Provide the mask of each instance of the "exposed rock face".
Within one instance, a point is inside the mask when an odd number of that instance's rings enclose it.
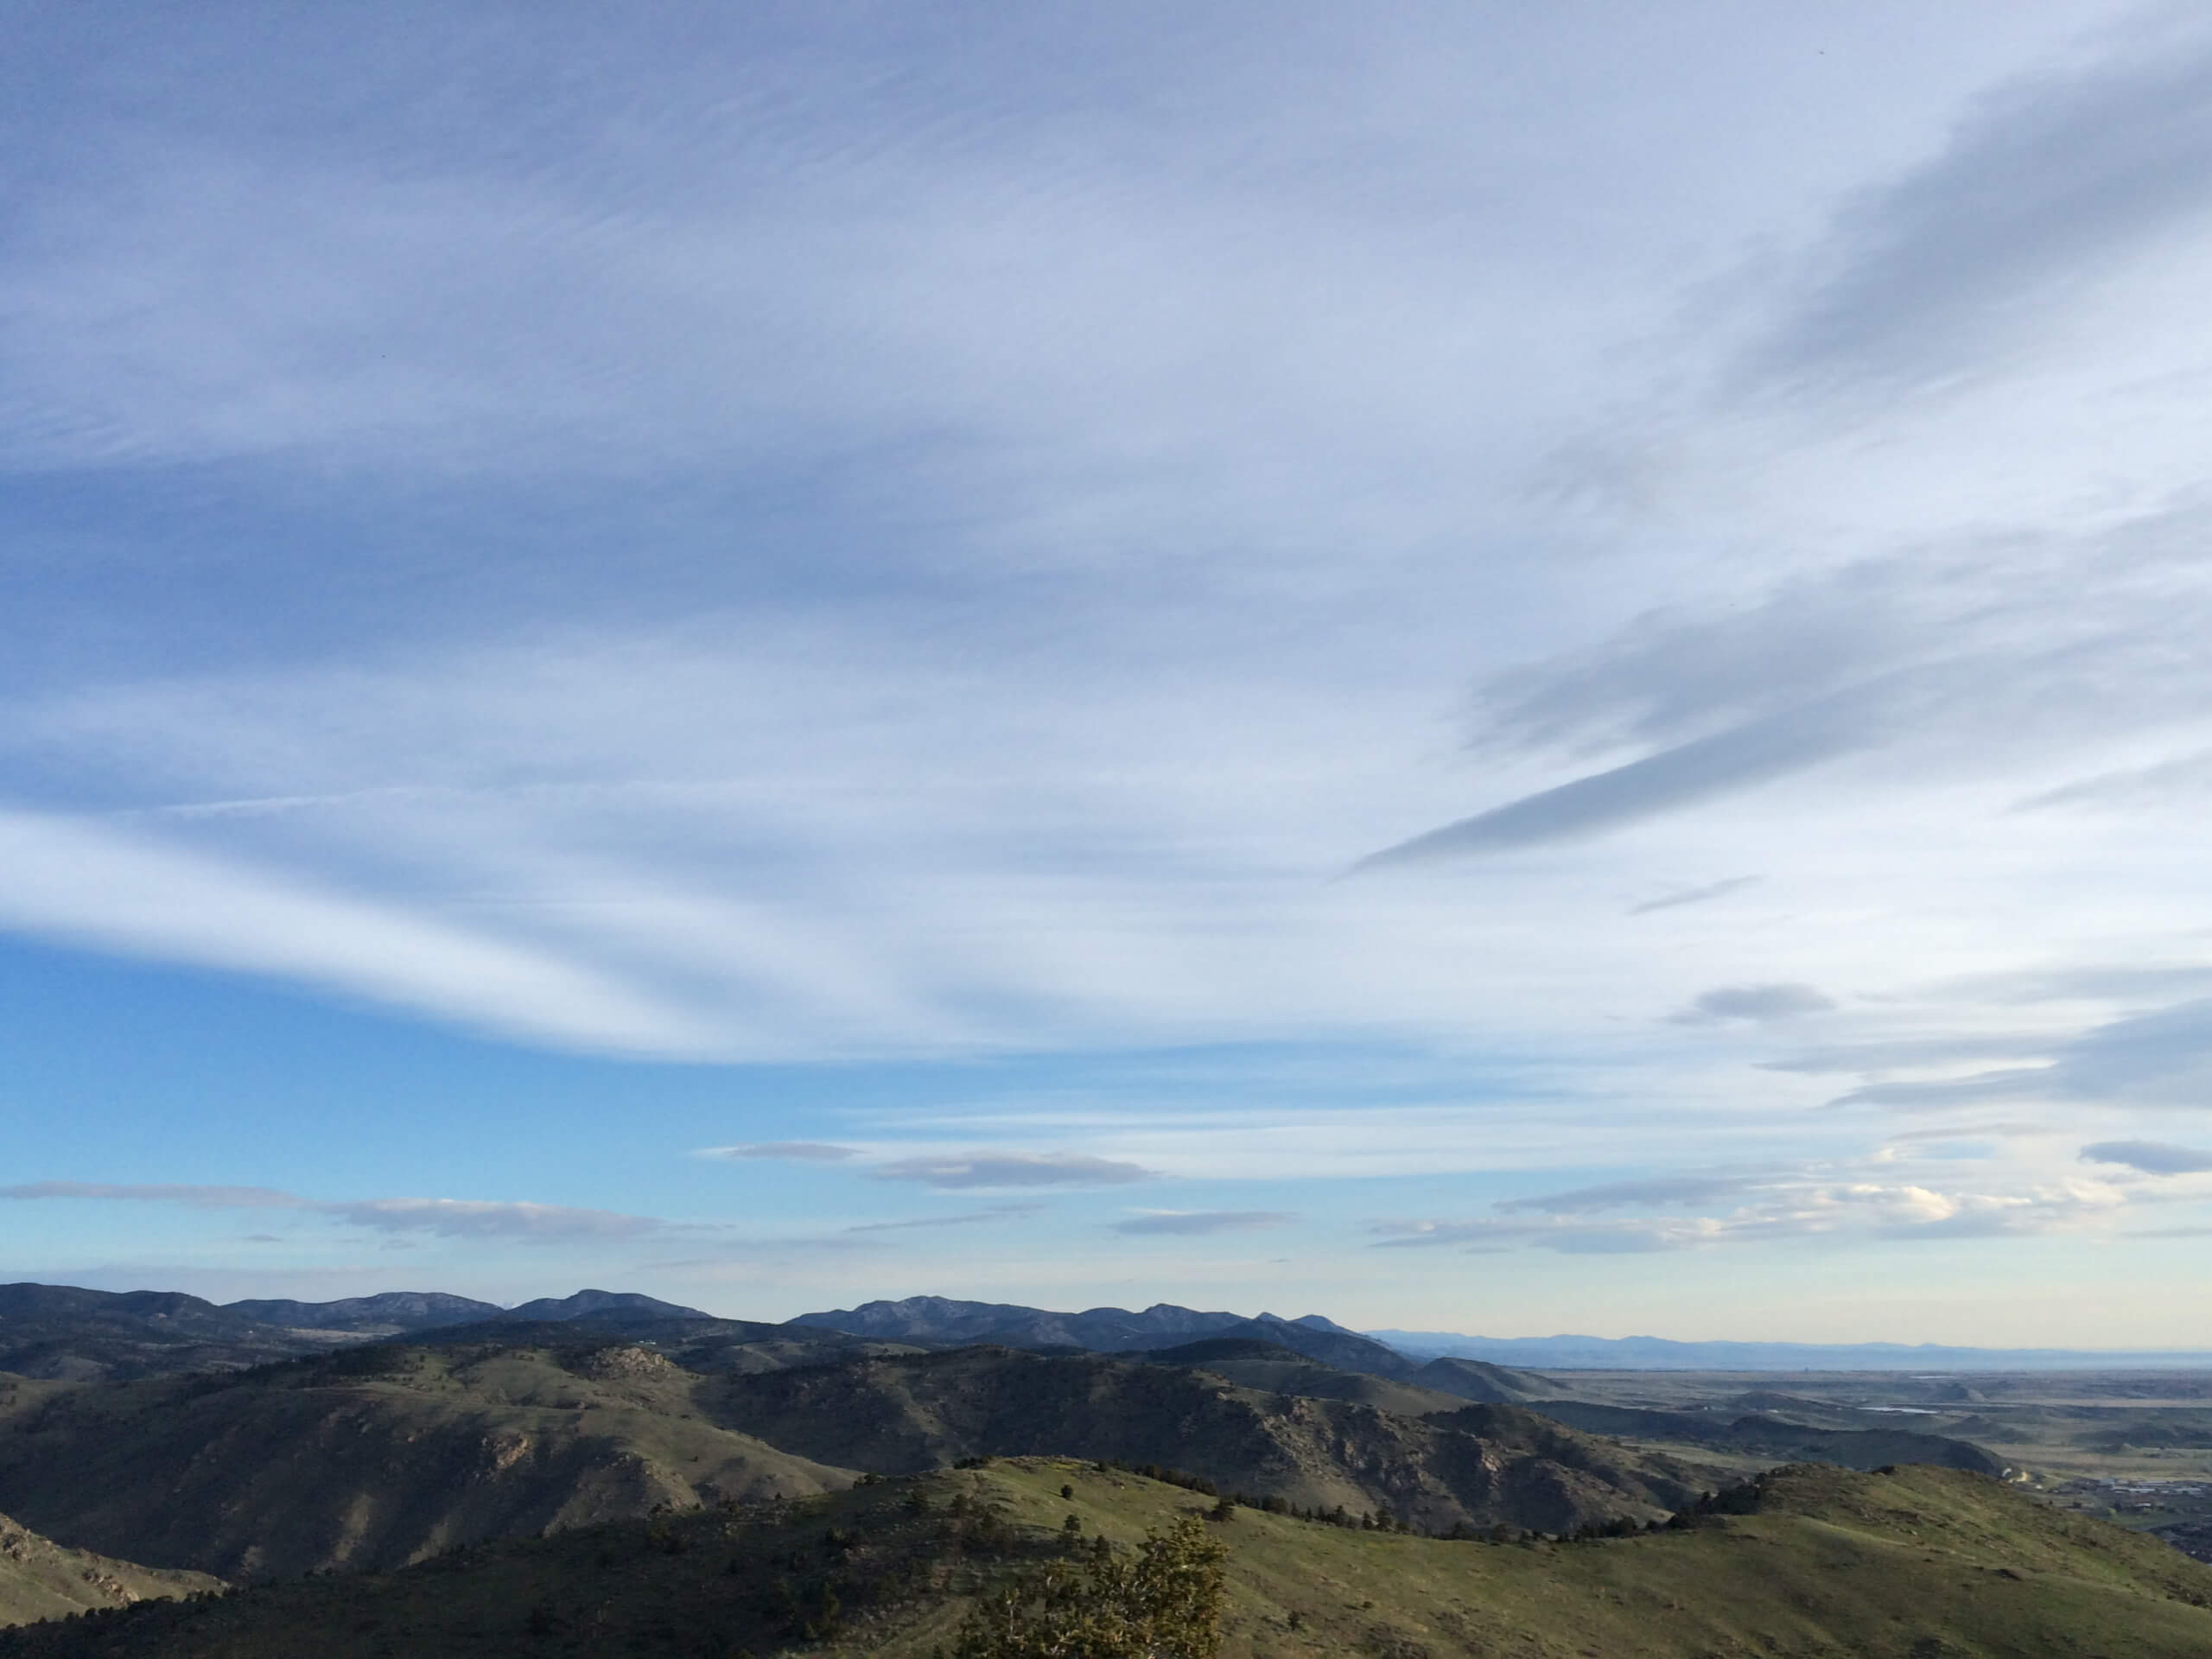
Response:
[[[682,1369],[660,1354],[639,1346],[625,1344],[599,1349],[575,1363],[571,1368],[582,1375],[600,1380],[636,1382],[648,1379],[663,1382],[673,1381],[684,1376]]]

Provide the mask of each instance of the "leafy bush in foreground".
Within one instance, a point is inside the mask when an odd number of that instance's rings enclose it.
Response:
[[[1201,1516],[1185,1513],[1166,1529],[1151,1531],[1132,1556],[1096,1548],[1086,1567],[1056,1563],[989,1592],[963,1628],[950,1659],[1214,1659],[1220,1650],[1226,1548],[1211,1535]]]

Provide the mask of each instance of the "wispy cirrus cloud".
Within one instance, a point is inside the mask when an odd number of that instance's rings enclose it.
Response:
[[[2212,789],[2212,753],[2196,753],[2147,766],[2100,772],[2037,794],[2018,803],[2014,810],[2029,811],[2057,808],[2087,808],[2124,811],[2197,798]]]
[[[1113,1231],[1129,1236],[1202,1236],[1224,1232],[1262,1230],[1289,1224],[1299,1218],[1294,1212],[1263,1211],[1154,1211],[1111,1224]]]
[[[446,1015],[532,1042],[658,1054],[709,1051],[720,1040],[697,1015],[545,942],[502,936],[499,930],[425,913],[420,906],[273,871],[260,862],[181,848],[82,817],[0,809],[0,926],[112,950],[316,983],[339,993]]]
[[[1919,1240],[2020,1236],[2112,1226],[2125,1212],[2128,1197],[2108,1182],[2046,1182],[2017,1192],[1948,1190],[1917,1183],[1778,1179],[1745,1184],[1733,1193],[1745,1201],[1715,1213],[1681,1217],[1626,1216],[1595,1220],[1592,1212],[1615,1205],[1598,1203],[1564,1207],[1538,1221],[1493,1217],[1384,1221],[1372,1226],[1380,1248],[1459,1248],[1482,1253],[1534,1246],[1567,1254],[1635,1253],[1807,1238]]]
[[[1684,1009],[1669,1017],[1673,1024],[1703,1025],[1734,1021],[1762,1023],[1830,1011],[1838,1007],[1834,1001],[1814,987],[1800,983],[1773,983],[1715,988],[1700,994]]]
[[[958,1153],[910,1152],[899,1156],[832,1143],[778,1141],[701,1148],[692,1155],[704,1158],[743,1160],[756,1160],[850,1164],[879,1180],[912,1182],[944,1190],[1112,1185],[1155,1179],[1156,1172],[1135,1163],[1082,1153],[990,1149]],[[1027,1211],[1033,1207],[1015,1205],[976,1212],[970,1219]],[[886,1224],[912,1226],[947,1224],[940,1220]]]
[[[1154,1232],[1243,1217],[1234,1181],[1469,1179],[1484,1198],[1534,1168],[1658,1172],[1512,1202],[1468,1239],[1580,1248],[2067,1221],[2027,1150],[1967,1179],[1826,1167],[1760,1183],[1728,1160],[1819,1158],[1890,1106],[2178,1104],[2206,1083],[2174,1029],[2090,1030],[2206,988],[2143,992],[2092,1012],[1899,982],[2024,963],[2183,954],[2201,837],[2189,811],[2212,696],[2205,546],[2206,31],[2140,17],[2092,39],[2067,5],[1967,21],[1885,0],[1872,26],[1701,12],[1618,51],[1618,22],[1573,7],[1257,31],[1235,6],[1101,11],[1061,29],[969,8],[939,29],[854,31],[805,11],[701,13],[683,46],[573,12],[480,29],[287,14],[280,26],[37,24],[0,132],[26,161],[0,257],[0,536],[11,648],[1,669],[0,927],[74,947],[251,974],[524,1044],[623,1057],[832,1063],[759,1116],[671,1135],[726,1140],[753,1225],[859,1231],[773,1249],[908,1258],[1012,1208],[882,1223],[938,1192],[1064,1191],[1094,1233],[1141,1179],[1219,1180]],[[858,1129],[834,1065],[945,1059],[1037,1068],[1059,1118],[939,1121],[927,1077]],[[368,1199],[297,1217],[410,1242],[589,1225],[461,1200]],[[1422,1086],[1271,1082],[1348,1054],[1427,1070]],[[2075,1123],[2055,1159],[2149,1201],[2172,1184],[2067,1161],[2139,1126]],[[1827,1071],[1938,1090],[1811,1115]],[[1569,449],[1617,486],[1568,498],[1527,480]],[[1152,1093],[1083,1086],[1090,1056],[1154,1067]],[[76,79],[87,62],[134,89],[127,119]],[[460,1191],[499,1191],[490,1151],[449,1166]],[[1369,848],[1407,879],[1325,880]],[[654,1094],[605,1131],[652,1134]],[[871,1208],[808,1212],[839,1184]],[[455,1109],[518,1110],[458,1086]],[[1848,987],[1847,1007],[1777,994]]]
[[[2166,1176],[2212,1171],[2212,1152],[2149,1140],[2104,1141],[2083,1147],[2079,1155],[2083,1161],[2122,1165],[2147,1174]]]
[[[78,1199],[168,1203],[203,1209],[298,1209],[305,1206],[306,1201],[273,1188],[238,1185],[159,1184],[118,1184],[47,1180],[0,1186],[0,1200]]]
[[[522,1202],[406,1198],[318,1202],[302,1206],[360,1227],[389,1233],[426,1233],[453,1238],[498,1238],[547,1243],[632,1237],[682,1229],[680,1224],[657,1218],[592,1209]]]
[[[1838,706],[1792,709],[1699,738],[1503,804],[1370,855],[1354,868],[1370,870],[1540,846],[1592,836],[1809,768],[1867,743],[1871,735]]]
[[[1757,1063],[1762,1070],[1806,1075],[1853,1073],[1866,1074],[1958,1065],[1963,1063],[2044,1058],[2065,1039],[2053,1032],[2001,1031],[1980,1033],[1965,1032],[1931,1037],[1871,1038],[1797,1049]]]
[[[1889,187],[1867,191],[1841,215],[1813,260],[1827,268],[1750,356],[1754,378],[1783,385],[1917,382],[1957,374],[2127,260],[2212,224],[2212,36],[2200,27],[2176,26],[2167,25],[2105,54],[2029,77],[1985,96],[1955,127],[1940,153]]]
[[[2212,600],[2176,591],[2182,561],[2209,519],[2199,504],[2149,509],[2132,525],[1961,549],[1937,559],[1869,558],[1779,582],[1759,605],[1658,610],[1631,620],[1606,640],[1492,676],[1477,691],[1473,746],[1481,753],[1568,763],[1592,751],[1643,750],[1635,758],[1522,797],[1371,855],[1361,868],[1425,863],[1552,844],[1626,827],[1732,797],[1831,763],[1878,766],[1891,777],[1927,778],[1937,766],[1991,776],[2160,727],[2190,742],[2208,673],[2181,635],[2212,622]],[[2085,604],[2074,572],[2090,545],[2112,560],[2113,586]]]
[[[1985,1070],[1951,1078],[1870,1083],[1838,1098],[1840,1105],[1868,1104],[1904,1109],[1938,1109],[2006,1101],[2129,1104],[2179,1108],[2201,1106],[2212,1085],[2212,998],[2195,1000],[2103,1022],[2051,1044],[2047,1064]]]
[[[1495,1206],[1502,1211],[1536,1211],[1555,1214],[1570,1214],[1659,1205],[1695,1205],[1772,1186],[1774,1178],[1747,1174],[1688,1173],[1602,1184],[1529,1198],[1502,1200]]]
[[[915,1182],[943,1189],[1116,1185],[1154,1179],[1155,1173],[1135,1163],[1080,1154],[1036,1154],[1013,1152],[976,1152],[962,1154],[920,1154],[888,1160],[875,1166],[873,1173],[880,1179]]]
[[[1629,906],[1626,914],[1638,916],[1714,900],[1756,884],[1760,878],[1755,875],[1745,875],[1723,880],[1667,894]]]
[[[847,1234],[864,1234],[958,1227],[1025,1218],[1044,1212],[1044,1206],[1032,1204],[1011,1204],[945,1216],[926,1217],[855,1224],[843,1230]]]
[[[1890,1142],[1897,1144],[1938,1143],[1971,1138],[2049,1137],[2064,1133],[2048,1123],[1999,1121],[1934,1126],[1925,1128],[1897,1132],[1886,1137]]]
[[[316,1199],[269,1188],[155,1184],[106,1184],[48,1180],[0,1187],[0,1200],[29,1201],[62,1199],[173,1204],[196,1209],[277,1210],[315,1215],[387,1235],[424,1234],[450,1238],[506,1240],[523,1243],[554,1243],[641,1236],[684,1228],[666,1220],[593,1209],[512,1201],[404,1198],[332,1200]]]

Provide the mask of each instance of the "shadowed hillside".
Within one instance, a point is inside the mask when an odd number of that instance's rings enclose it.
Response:
[[[44,1532],[111,1555],[243,1578],[333,1567],[393,1567],[467,1541],[645,1513],[654,1506],[818,1492],[849,1483],[849,1472],[786,1453],[703,1420],[691,1395],[703,1380],[645,1350],[617,1344],[565,1351],[480,1346],[359,1348],[251,1371],[47,1391],[16,1409],[0,1434],[0,1504]]]
[[[1624,1516],[1642,1519],[1668,1513],[1719,1478],[1707,1468],[1597,1442],[1534,1414],[1492,1407],[1479,1433],[1385,1412],[1357,1401],[1287,1395],[1238,1387],[1210,1371],[1110,1358],[974,1348],[724,1379],[698,1396],[717,1421],[805,1456],[888,1473],[907,1473],[977,1455],[1061,1454],[1184,1468],[1230,1489],[1281,1497],[1303,1507],[1386,1510],[1428,1529],[1497,1523],[1556,1531]]]
[[[1433,1359],[1408,1373],[1408,1380],[1422,1387],[1483,1403],[1516,1403],[1562,1395],[1570,1390],[1554,1378],[1477,1360],[1449,1357]]]
[[[2212,1649],[2212,1570],[2110,1526],[2063,1515],[1987,1479],[1933,1467],[1872,1475],[1794,1467],[1772,1473],[1682,1528],[1600,1541],[1496,1543],[1413,1538],[1237,1509],[1216,1523],[1228,1553],[1223,1659],[1587,1656],[1697,1659],[1724,1654],[1916,1659],[2014,1656],[2194,1659]],[[922,1659],[955,1633],[975,1595],[1021,1568],[1105,1538],[1118,1548],[1205,1502],[1177,1487],[1071,1460],[1037,1459],[945,1471],[745,1512],[698,1511],[482,1547],[394,1573],[275,1582],[224,1597],[0,1632],[3,1659],[376,1659],[376,1656],[828,1655]]]

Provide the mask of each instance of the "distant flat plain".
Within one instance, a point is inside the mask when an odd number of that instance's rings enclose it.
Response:
[[[2201,1559],[2212,1559],[2212,1366],[2202,1370],[2037,1370],[2006,1372],[1548,1370],[1567,1399],[1603,1406],[1731,1421],[1753,1413],[1840,1431],[1897,1427],[1974,1442],[2014,1468],[2024,1484],[2066,1507],[2158,1534]],[[1685,1452],[1691,1445],[1658,1432],[1618,1436],[1644,1449]],[[1707,1440],[1694,1448],[1708,1463],[1732,1461]],[[1733,1459],[1746,1472],[1760,1460]]]

